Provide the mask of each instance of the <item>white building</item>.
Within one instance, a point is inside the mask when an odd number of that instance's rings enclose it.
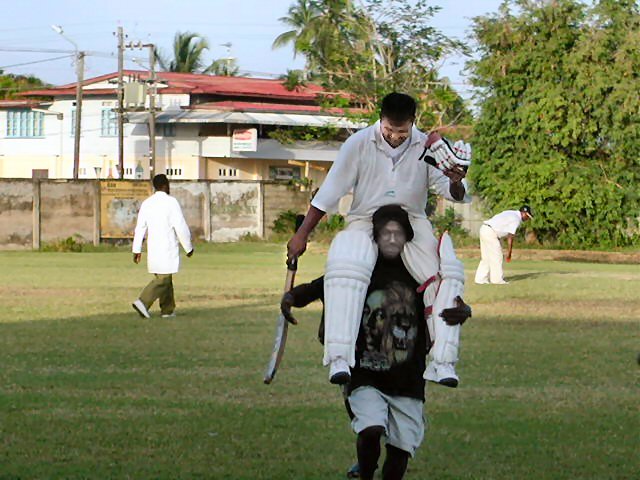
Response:
[[[157,74],[156,117],[156,156],[155,173],[165,173],[173,179],[229,179],[248,180],[309,178],[317,185],[322,181],[340,146],[335,142],[299,142],[282,144],[268,136],[274,129],[301,126],[336,126],[341,137],[361,126],[347,120],[337,111],[326,112],[319,104],[323,90],[312,84],[289,92],[279,80],[161,72]],[[73,178],[73,164],[76,84],[23,92],[24,100],[0,100],[0,178]],[[84,81],[83,87],[79,171],[79,178],[118,178],[117,72]],[[143,178],[150,178],[149,113],[125,112],[123,155],[124,178],[136,178],[136,171]],[[127,70],[124,81],[147,78],[148,72]]]

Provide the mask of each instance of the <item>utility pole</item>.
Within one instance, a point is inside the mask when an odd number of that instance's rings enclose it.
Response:
[[[73,178],[78,180],[79,172],[80,148],[81,127],[82,105],[82,85],[84,78],[84,62],[85,52],[79,50],[77,43],[65,35],[62,27],[58,25],[51,25],[51,28],[57,33],[74,46],[76,63],[76,73],[77,77],[76,90],[76,99],[75,104],[76,108],[75,115],[74,152]]]
[[[124,178],[124,150],[123,146],[124,140],[124,110],[123,106],[124,92],[123,69],[124,65],[124,35],[122,27],[118,27],[117,38],[118,36],[118,72],[117,95],[118,102],[117,105],[118,132],[118,170],[120,179]]]
[[[149,49],[150,77],[149,119],[149,133],[150,137],[149,141],[150,169],[150,178],[154,178],[155,172],[156,146],[155,117],[156,76],[155,67],[155,48],[154,44],[148,44],[146,45]]]
[[[156,151],[155,124],[156,107],[155,103],[157,91],[156,87],[157,83],[155,68],[156,57],[155,44],[143,44],[139,41],[137,42],[128,42],[123,48],[140,48],[149,48],[149,60],[150,68],[147,68],[134,58],[133,61],[139,64],[149,72],[146,83],[148,84],[149,106],[148,112],[149,114],[148,120],[149,138],[149,168],[150,178],[154,178],[155,170]]]
[[[82,106],[82,85],[84,78],[84,62],[85,52],[79,51],[77,53],[77,75],[76,98],[76,107],[74,141],[74,154],[73,177],[74,179],[78,179],[79,173],[80,151],[81,124]]]

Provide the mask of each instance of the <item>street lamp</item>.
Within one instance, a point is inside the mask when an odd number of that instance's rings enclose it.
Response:
[[[51,25],[52,30],[57,33],[74,46],[76,61],[76,73],[77,77],[76,94],[76,108],[74,140],[74,154],[73,177],[74,179],[78,179],[79,168],[80,150],[81,123],[82,105],[82,87],[84,72],[84,62],[85,52],[79,50],[78,44],[65,35],[62,27],[58,25]]]

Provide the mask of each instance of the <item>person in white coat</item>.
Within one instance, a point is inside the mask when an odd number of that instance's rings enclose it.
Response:
[[[483,223],[479,232],[481,252],[481,260],[475,275],[475,284],[507,284],[503,277],[503,254],[500,239],[506,237],[508,246],[506,261],[510,263],[512,254],[513,240],[517,230],[523,221],[529,220],[533,215],[531,209],[528,205],[524,205],[519,210],[509,210],[501,212]]]
[[[191,235],[180,206],[177,200],[169,195],[170,191],[169,182],[165,174],[159,174],[153,177],[154,194],[142,203],[138,215],[132,249],[134,263],[138,264],[141,259],[142,245],[146,234],[147,240],[147,257],[148,271],[155,276],[152,281],[143,289],[138,298],[133,302],[132,306],[142,317],[150,318],[149,308],[158,298],[162,317],[174,317],[175,303],[172,276],[179,271],[179,242],[187,253],[187,257],[191,257],[194,251],[191,240]]]

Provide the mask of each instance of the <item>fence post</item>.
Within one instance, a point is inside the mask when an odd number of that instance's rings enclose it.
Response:
[[[211,182],[207,181],[205,183],[206,187],[203,202],[204,202],[203,209],[203,226],[205,241],[210,242],[212,237],[211,214]]]
[[[41,245],[41,192],[40,179],[33,179],[33,190],[32,231],[32,248],[39,250]]]
[[[266,215],[265,196],[265,184],[264,180],[258,180],[259,196],[259,208],[258,217],[260,225],[259,229],[261,232],[261,238],[264,239],[266,238],[265,215]]]
[[[94,190],[93,219],[94,217],[93,240],[93,246],[99,246],[101,237],[101,195],[100,180],[96,180],[94,184],[95,185]]]

